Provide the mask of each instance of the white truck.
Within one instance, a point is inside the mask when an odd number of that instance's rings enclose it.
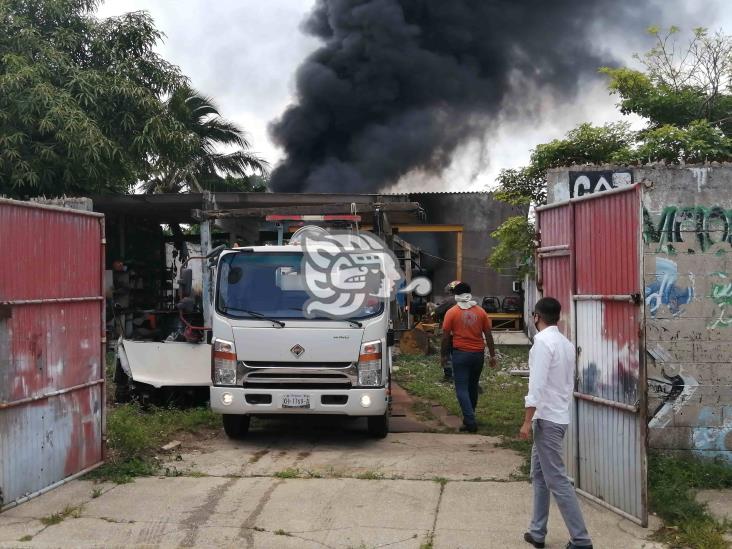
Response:
[[[210,405],[213,410],[222,414],[224,429],[229,437],[238,438],[247,434],[252,416],[280,414],[332,414],[366,417],[369,435],[384,438],[389,431],[391,351],[393,332],[390,328],[390,304],[388,299],[369,299],[347,316],[339,318],[306,314],[306,305],[312,295],[305,291],[303,265],[304,244],[293,237],[289,244],[226,249],[218,257],[212,311],[212,384],[210,388]],[[358,273],[379,271],[382,280],[389,267],[387,254],[362,254],[363,250],[356,250],[355,261],[364,260],[364,265],[334,267],[341,274],[340,287],[363,282]]]

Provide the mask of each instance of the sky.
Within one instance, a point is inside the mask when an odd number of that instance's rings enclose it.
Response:
[[[318,42],[299,29],[315,0],[106,0],[97,13],[101,17],[115,16],[130,11],[147,10],[166,37],[157,49],[167,60],[180,66],[196,89],[214,98],[223,116],[234,121],[247,131],[254,150],[275,166],[283,154],[270,139],[267,127],[294,99],[294,74],[301,61],[318,46]],[[600,124],[623,118],[614,106],[618,99],[609,95],[602,84],[596,81],[582,85],[578,96],[572,103],[543,105],[541,118],[530,123],[505,120],[481,142],[469,143],[456,152],[452,165],[441,177],[405,179],[393,190],[479,190],[493,188],[500,169],[521,166],[528,161],[531,149],[538,144],[560,137],[582,121]],[[679,13],[658,13],[658,20],[648,24],[678,25],[685,29],[700,26],[732,32],[731,0],[686,0],[686,9]],[[653,43],[648,36],[619,37],[598,33],[598,40],[621,62],[633,64],[633,52],[646,51]],[[629,122],[639,126],[643,122],[632,117]]]

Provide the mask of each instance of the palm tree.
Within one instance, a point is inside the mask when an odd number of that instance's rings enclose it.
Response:
[[[202,95],[189,87],[184,86],[177,89],[166,102],[168,113],[181,125],[191,138],[192,148],[184,153],[159,161],[158,175],[142,185],[145,193],[201,192],[205,189],[211,190],[218,182],[226,186],[232,182],[241,181],[244,187],[252,177],[262,179],[268,172],[268,163],[249,150],[250,145],[243,130],[232,122],[222,118],[212,98]],[[233,152],[220,152],[233,149]]]

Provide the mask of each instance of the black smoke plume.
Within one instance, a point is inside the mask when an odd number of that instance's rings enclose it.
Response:
[[[373,192],[395,182],[415,168],[437,174],[447,167],[456,148],[470,139],[484,136],[500,113],[529,116],[539,94],[574,101],[580,80],[597,77],[597,67],[613,61],[598,45],[607,33],[641,36],[645,27],[659,20],[651,0],[319,0],[304,25],[305,30],[324,42],[299,68],[296,77],[297,102],[269,127],[274,140],[285,149],[286,158],[272,173],[271,190],[287,192]]]

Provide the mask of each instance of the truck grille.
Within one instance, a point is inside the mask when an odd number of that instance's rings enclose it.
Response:
[[[304,362],[300,361],[286,362],[251,361],[250,361],[246,361],[242,363],[249,368],[333,368],[347,368],[353,364],[350,362]]]
[[[357,367],[355,363],[347,362],[279,362],[248,361],[240,363],[243,375],[242,379],[244,387],[253,388],[347,389],[357,384]]]

